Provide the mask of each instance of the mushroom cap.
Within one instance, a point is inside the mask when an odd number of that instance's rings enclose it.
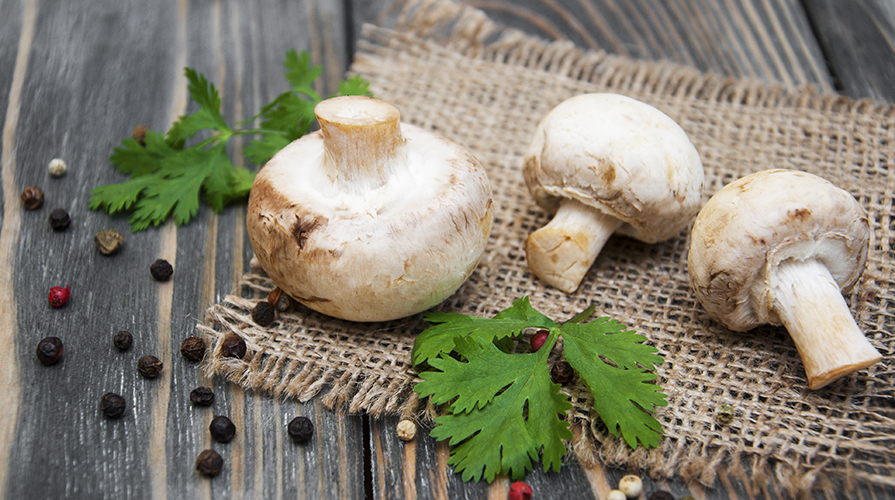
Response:
[[[336,182],[339,173],[325,167],[324,137],[321,130],[304,136],[281,150],[259,171],[251,189],[248,203],[247,230],[257,260],[273,282],[300,303],[323,314],[354,321],[382,321],[404,317],[427,309],[446,299],[469,277],[481,257],[492,225],[492,191],[486,172],[470,153],[455,143],[404,122],[399,126],[403,137],[395,160],[399,165],[381,185],[367,190],[340,190]]]
[[[842,291],[847,292],[854,286],[865,268],[870,238],[869,222],[863,209],[851,194],[816,175],[797,171],[777,169],[757,172],[732,182],[714,194],[699,213],[692,229],[688,261],[691,287],[708,314],[731,330],[744,331],[765,324],[780,325],[781,321],[772,308],[776,269],[780,263],[790,259],[801,260],[816,259],[826,266]]]
[[[704,170],[698,153],[685,132],[675,121],[654,107],[626,96],[611,94],[582,94],[564,101],[548,113],[539,124],[526,154],[523,173],[527,185],[537,203],[546,210],[555,212],[561,198],[572,198],[623,221],[617,232],[651,244],[673,237],[689,224],[701,205]]]

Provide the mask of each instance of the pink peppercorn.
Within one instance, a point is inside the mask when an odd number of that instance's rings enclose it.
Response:
[[[532,496],[532,488],[525,482],[518,481],[513,483],[510,487],[508,498],[510,500],[531,500]]]
[[[59,286],[55,286],[51,288],[49,293],[48,300],[50,305],[54,307],[61,307],[66,304],[70,297],[70,287],[66,284],[65,289]]]
[[[549,334],[549,331],[545,329],[540,329],[534,334],[533,334],[530,340],[531,346],[533,351],[537,351],[541,348],[548,338]]]

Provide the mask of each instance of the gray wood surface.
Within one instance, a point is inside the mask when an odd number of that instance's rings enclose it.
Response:
[[[393,418],[376,420],[324,410],[318,402],[280,401],[204,375],[197,364],[184,360],[177,351],[183,338],[192,335],[204,309],[230,292],[252,254],[244,233],[244,206],[231,206],[218,215],[203,206],[195,222],[177,229],[172,223],[132,235],[125,219],[87,210],[88,193],[94,186],[121,180],[108,161],[109,152],[139,123],[160,131],[190,108],[182,68],[190,65],[208,76],[223,93],[225,117],[234,122],[248,117],[286,87],[281,65],[286,49],[308,50],[325,69],[318,91],[330,93],[347,68],[362,22],[390,23],[401,7],[400,0],[343,1],[311,0],[218,0],[98,1],[0,0],[0,105],[3,127],[0,149],[3,207],[0,235],[0,439],[0,495],[6,498],[505,498],[509,480],[501,478],[491,485],[463,483],[446,465],[447,447],[423,435],[410,445],[395,439]],[[550,39],[568,39],[582,46],[637,57],[671,60],[722,74],[840,91],[851,96],[892,100],[892,5],[876,0],[846,3],[829,1],[761,0],[488,0],[471,3],[501,22]],[[539,498],[603,498],[625,471],[600,467],[584,468],[570,460],[559,475],[533,472],[528,478]],[[647,483],[647,494],[659,488],[698,498],[783,498],[780,484],[753,484],[749,477],[729,475],[723,468],[713,489],[678,481]],[[33,353],[38,340],[53,334],[65,342],[65,360],[51,368],[38,364]],[[208,481],[192,469],[196,455],[204,448],[218,449],[226,461],[222,475]],[[315,438],[307,445],[294,445],[285,434],[285,424],[296,415],[310,416],[316,424]],[[122,253],[102,257],[91,242],[96,231],[115,228],[127,237]],[[213,415],[226,414],[237,424],[238,437],[229,444],[213,443],[206,429]],[[106,421],[98,411],[99,398],[108,391],[122,393],[130,406],[121,421]],[[166,364],[162,377],[148,381],[136,374],[136,360],[145,353],[159,356]],[[18,193],[33,184],[46,192],[45,206],[33,212],[22,210]],[[176,267],[173,281],[158,284],[149,277],[148,265],[161,256]],[[213,408],[192,407],[187,394],[198,385],[212,385],[217,396]],[[46,295],[52,285],[72,285],[71,303],[56,311],[47,305]],[[50,210],[65,207],[74,220],[66,232],[54,233],[46,223]],[[124,328],[135,334],[133,349],[120,353],[111,346],[112,334]],[[70,169],[61,179],[47,176],[47,163],[56,156],[65,159]],[[850,498],[891,498],[895,491],[861,489]],[[842,497],[839,491],[817,492],[817,498]]]

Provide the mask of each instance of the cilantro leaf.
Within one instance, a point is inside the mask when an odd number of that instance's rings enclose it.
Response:
[[[549,329],[558,326],[555,322],[532,308],[528,296],[515,300],[511,307],[500,312],[492,319],[453,313],[432,311],[424,313],[424,320],[435,324],[419,334],[412,349],[411,358],[413,365],[419,365],[437,356],[449,353],[454,349],[454,339],[458,337],[472,336],[491,341],[518,335],[526,328],[532,327]]]
[[[227,154],[228,142],[237,135],[255,136],[244,149],[245,156],[255,164],[263,164],[284,147],[310,131],[315,121],[314,106],[322,100],[312,86],[322,72],[321,66],[312,66],[309,53],[289,50],[284,61],[286,79],[291,88],[263,107],[259,113],[237,127],[231,127],[222,114],[222,99],[216,87],[202,74],[191,68],[184,69],[190,96],[198,107],[194,112],[180,116],[165,134],[149,130],[142,143],[132,138],[123,139],[121,146],[114,148],[109,158],[117,170],[131,178],[123,182],[95,187],[91,192],[89,207],[94,210],[103,210],[110,214],[122,211],[131,211],[130,225],[133,232],[160,224],[171,215],[179,226],[188,223],[198,212],[200,199],[218,213],[227,205],[243,199],[249,194],[255,173],[247,168],[233,165]],[[369,83],[359,77],[351,77],[339,85],[340,94],[369,94]],[[259,119],[261,128],[249,128],[249,123]],[[188,141],[194,143],[185,148]]]
[[[562,331],[564,343],[564,356],[585,383],[594,398],[594,407],[612,434],[616,436],[620,434],[631,448],[635,448],[639,442],[647,448],[658,446],[662,432],[660,423],[643,410],[652,411],[655,407],[668,405],[659,385],[649,384],[657,377],[647,370],[663,362],[663,358],[655,354],[656,349],[642,343],[647,339],[630,331],[625,331],[623,326],[606,318],[602,318],[589,323],[564,325]],[[601,356],[614,363],[615,367],[603,361]]]
[[[462,474],[464,480],[485,478],[489,483],[497,474],[506,473],[517,479],[524,475],[540,454],[545,469],[558,470],[565,450],[563,439],[571,438],[567,423],[560,418],[571,405],[549,377],[548,356],[559,337],[563,337],[563,354],[593,395],[594,407],[613,435],[622,437],[630,447],[659,445],[662,425],[647,412],[668,404],[659,386],[652,383],[657,377],[650,371],[663,362],[656,349],[644,343],[646,339],[613,320],[600,318],[589,323],[579,323],[592,315],[593,307],[563,324],[556,323],[531,307],[528,297],[521,297],[509,308],[489,319],[455,313],[431,312],[424,316],[432,325],[417,336],[411,355],[415,366],[429,366],[419,374],[422,381],[413,388],[422,397],[429,397],[432,403],[443,405],[448,413],[437,418],[431,435],[439,440],[448,440],[452,447],[450,462]],[[549,331],[548,341],[535,353],[512,354],[501,348],[501,344],[520,335],[525,328],[543,328]]]
[[[437,370],[420,374],[425,379],[414,389],[423,396],[432,396],[433,402],[443,403],[456,398],[449,408],[452,413],[437,418],[431,435],[439,440],[447,440],[455,447],[448,463],[462,473],[464,480],[485,478],[489,482],[502,471],[519,480],[532,468],[532,462],[542,454],[544,470],[558,470],[566,450],[561,440],[572,438],[568,423],[560,418],[572,405],[558,391],[560,386],[551,382],[546,361],[550,349],[530,354],[506,354],[492,343],[477,337],[457,338],[455,350],[466,362],[449,357],[440,357],[430,361]]]

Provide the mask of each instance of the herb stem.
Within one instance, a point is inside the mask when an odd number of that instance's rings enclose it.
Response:
[[[565,323],[580,323],[592,316],[595,311],[595,306],[596,305],[592,304],[580,313],[572,318],[566,321]]]

